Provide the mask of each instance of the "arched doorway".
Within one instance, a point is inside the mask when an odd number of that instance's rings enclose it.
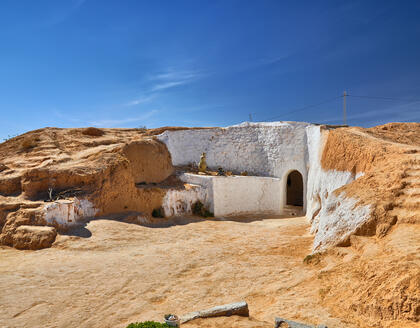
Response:
[[[287,192],[286,205],[301,206],[303,206],[303,179],[301,174],[296,170],[293,171],[288,174],[287,179],[287,184],[286,188]]]

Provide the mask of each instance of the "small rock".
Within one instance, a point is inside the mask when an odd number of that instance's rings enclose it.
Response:
[[[288,320],[281,318],[276,317],[275,320],[275,328],[328,328],[327,326],[323,325],[313,326],[300,323]]]
[[[31,226],[23,225],[18,227],[13,235],[13,247],[20,249],[27,249],[34,250],[51,247],[52,243],[55,241],[57,233],[55,227],[41,226]]]

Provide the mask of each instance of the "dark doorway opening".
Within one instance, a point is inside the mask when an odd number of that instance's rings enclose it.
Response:
[[[294,171],[290,172],[287,178],[287,199],[286,204],[288,205],[299,206],[303,206],[303,180],[302,176],[298,171],[294,170]]]

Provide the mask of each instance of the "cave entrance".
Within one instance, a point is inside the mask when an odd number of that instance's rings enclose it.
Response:
[[[288,174],[287,179],[287,196],[286,205],[299,206],[303,206],[303,179],[301,174],[296,170],[293,171]]]

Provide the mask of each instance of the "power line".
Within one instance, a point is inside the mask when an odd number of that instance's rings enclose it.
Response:
[[[335,96],[337,97],[330,98],[323,101],[319,103],[313,104],[292,110],[289,111],[275,116],[270,118],[263,119],[262,121],[270,121],[274,119],[282,117],[287,115],[305,110],[309,108],[311,108],[319,106],[323,104],[331,102],[337,99],[343,97],[341,96]]]
[[[336,100],[343,97],[343,114],[344,124],[346,124],[346,104],[345,99],[346,97],[361,98],[371,99],[384,100],[398,101],[409,102],[409,103],[414,102],[420,102],[420,100],[412,99],[411,100],[398,98],[386,97],[367,96],[361,95],[355,95],[344,93],[342,95],[327,99],[321,102],[294,109],[278,115],[258,121],[269,121],[289,115],[295,113],[303,111],[307,109],[319,106]],[[253,114],[258,115],[256,112],[249,115]],[[250,118],[251,120],[251,115]]]
[[[387,97],[379,97],[365,96],[361,96],[357,95],[347,94],[347,96],[359,98],[377,99],[384,100],[401,101],[411,102],[415,102],[420,101],[420,100],[412,99],[413,100],[403,99]]]

